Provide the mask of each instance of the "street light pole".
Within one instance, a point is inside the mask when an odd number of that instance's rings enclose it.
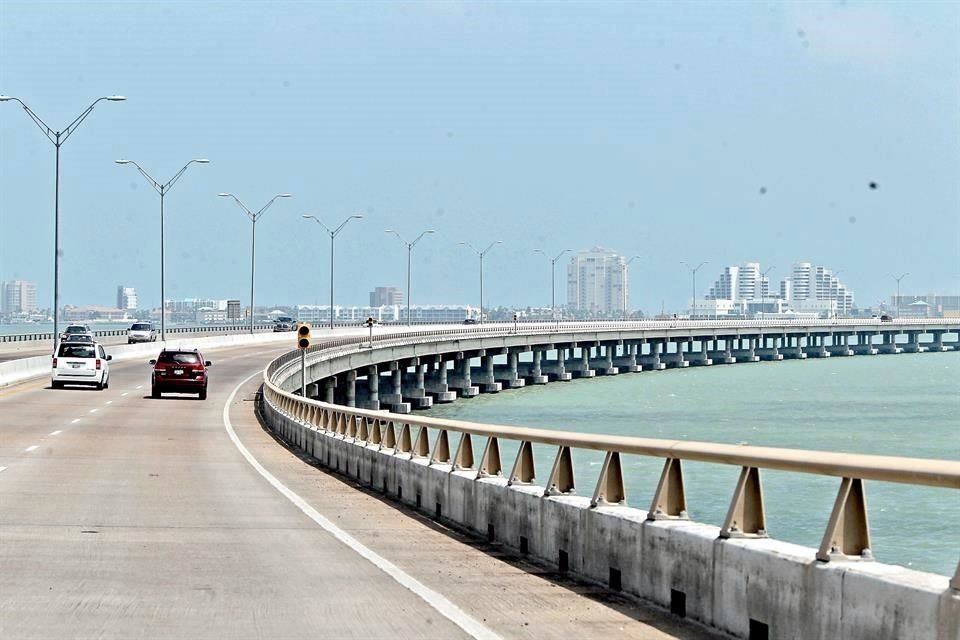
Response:
[[[161,260],[161,341],[166,341],[165,326],[166,309],[165,304],[165,254],[164,199],[166,194],[179,179],[191,164],[206,164],[210,162],[206,159],[194,159],[185,164],[177,174],[166,183],[161,184],[147,172],[134,160],[115,160],[116,164],[132,164],[160,195],[160,238]]]
[[[252,223],[251,267],[251,293],[250,322],[250,333],[254,334],[255,300],[254,295],[255,291],[254,287],[255,279],[255,243],[256,223],[264,214],[269,207],[279,198],[288,198],[293,196],[287,193],[278,194],[271,199],[260,209],[255,213],[250,210],[232,193],[219,193],[218,197],[228,197],[233,199],[241,209],[245,212]]]
[[[51,129],[34,111],[19,98],[12,96],[0,95],[0,102],[13,101],[19,103],[29,117],[40,129],[55,147],[55,203],[54,274],[53,345],[55,354],[59,335],[59,259],[60,255],[59,236],[59,186],[60,148],[90,114],[98,103],[105,100],[114,102],[125,101],[125,97],[117,95],[100,97],[92,103],[64,129],[59,131]]]
[[[311,215],[303,214],[302,218],[307,219],[311,219],[323,228],[330,237],[330,329],[334,330],[334,242],[335,238],[351,219],[363,219],[363,214],[356,214],[349,216],[334,230],[329,229],[326,225],[315,216]]]
[[[408,326],[412,324],[411,317],[411,262],[412,250],[421,239],[427,234],[432,234],[436,231],[431,229],[423,231],[416,239],[411,242],[405,241],[396,230],[388,229],[384,233],[392,233],[406,245],[408,251],[407,270],[407,286],[406,290],[407,304],[407,322]]]
[[[496,245],[503,244],[503,241],[498,240],[490,243],[483,251],[479,251],[468,242],[464,241],[460,241],[459,244],[468,246],[472,250],[476,252],[479,256],[480,264],[480,322],[482,325],[484,319],[483,308],[483,260],[485,255]]]
[[[908,273],[902,273],[899,277],[895,277],[897,284],[897,318],[899,318],[901,314],[901,307],[900,286],[900,281],[910,274]]]
[[[624,273],[622,285],[623,297],[623,305],[624,321],[628,320],[627,303],[627,291],[628,269],[629,265],[636,259],[642,257],[638,255],[632,255],[626,262],[624,266]]]
[[[555,302],[555,265],[560,258],[567,253],[573,251],[570,249],[564,249],[553,258],[551,260],[551,319],[559,323],[556,313]],[[539,253],[547,257],[548,257],[544,251],[537,249],[534,253]]]
[[[690,319],[692,320],[695,312],[696,290],[696,274],[699,269],[710,263],[706,262],[702,262],[694,268],[685,262],[680,262],[691,271],[692,277],[692,291],[691,308]]]

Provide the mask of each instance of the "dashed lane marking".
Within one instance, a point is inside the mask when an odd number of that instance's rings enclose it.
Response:
[[[96,412],[98,410],[95,408],[89,410],[89,414],[90,412],[91,414]]]
[[[142,389],[143,387],[143,385],[139,385],[135,388],[138,389]]]
[[[76,418],[71,421],[71,424],[75,424],[79,422],[80,422],[81,419],[80,418]]]
[[[37,449],[38,447],[38,445],[32,445],[23,450],[26,452],[31,452]]]
[[[4,466],[0,466],[0,472],[2,472],[8,468]]]
[[[63,430],[55,430],[48,435],[52,436],[56,436],[63,432],[61,431]]]
[[[109,405],[113,403],[113,400],[109,400],[105,402],[105,405]]]
[[[124,392],[120,395],[124,397],[128,395],[128,392]]]
[[[229,415],[229,409],[240,388],[253,378],[262,375],[262,371],[258,371],[242,381],[232,390],[223,407],[223,423],[230,439],[244,458],[264,479],[312,520],[342,543],[367,560],[407,589],[419,597],[435,610],[476,640],[501,640],[498,635],[465,612],[455,604],[439,593],[434,591],[408,574],[388,560],[380,556],[321,514],[296,493],[287,487],[261,465],[240,441],[233,428]]]

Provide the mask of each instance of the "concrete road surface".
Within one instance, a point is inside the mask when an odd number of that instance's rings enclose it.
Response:
[[[714,635],[652,607],[643,607],[598,588],[579,585],[476,540],[463,538],[312,466],[279,444],[258,424],[251,405],[260,369],[283,350],[265,346],[204,352],[213,363],[209,399],[201,402],[191,395],[149,399],[149,366],[140,362],[114,365],[109,390],[49,389],[47,379],[0,390],[0,639],[25,638],[311,638],[708,638]]]

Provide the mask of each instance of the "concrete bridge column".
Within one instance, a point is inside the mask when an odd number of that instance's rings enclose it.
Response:
[[[907,342],[903,350],[908,353],[923,353],[928,349],[924,346],[921,346],[919,340],[919,332],[912,331],[907,333]]]
[[[430,366],[431,370],[428,374],[425,384],[425,388],[432,398],[434,403],[448,403],[456,400],[456,393],[450,390],[448,384],[447,363],[441,358],[437,356],[437,360]]]
[[[428,363],[420,362],[419,358],[414,365],[414,375],[413,384],[409,386],[404,395],[404,401],[409,402],[412,409],[427,409],[431,407],[434,399],[426,393],[426,371],[429,365]]]
[[[595,376],[595,372],[590,365],[590,352],[593,347],[587,346],[580,346],[581,356],[581,360],[580,369],[577,373],[579,378],[589,378]]]
[[[505,381],[507,388],[519,388],[525,386],[525,380],[519,376],[519,352],[511,349],[507,354],[506,378]]]
[[[336,377],[331,377],[323,380],[324,394],[324,402],[330,404],[334,404],[335,400]]]
[[[391,363],[391,367],[389,387],[390,393],[384,394],[380,394],[380,401],[382,405],[388,407],[391,412],[403,414],[409,413],[411,409],[410,404],[403,401],[402,392],[402,380],[405,367],[401,366],[400,362],[395,361]]]
[[[366,408],[372,410],[380,410],[379,393],[379,373],[377,365],[371,365],[368,369],[368,398]]]
[[[649,359],[650,368],[653,370],[662,370],[666,368],[666,366],[661,360],[661,346],[666,344],[660,341],[653,341],[649,343],[650,352]]]
[[[879,352],[872,343],[873,333],[869,332],[858,332],[857,340],[857,344],[854,350],[858,355],[875,355]]]
[[[346,405],[349,407],[356,407],[356,381],[357,375],[355,370],[351,370],[345,374],[346,382]]]
[[[479,394],[479,388],[473,385],[471,374],[471,358],[467,357],[455,360],[454,370],[459,370],[460,376],[458,395],[461,397],[473,397]]]
[[[904,350],[896,344],[896,334],[889,332],[882,332],[882,343],[878,349],[880,353],[889,354],[896,354],[900,353]]]
[[[544,351],[539,349],[534,349],[532,353],[532,365],[527,380],[532,384],[546,384],[548,381],[548,377],[542,373],[542,362]]]
[[[481,365],[480,388],[482,393],[497,393],[502,389],[502,385],[495,380],[494,369],[494,355],[483,355],[481,358]]]
[[[725,352],[723,360],[723,364],[732,364],[736,362],[736,359],[733,355],[733,339],[729,338],[724,338],[725,348]]]
[[[934,352],[941,352],[949,350],[943,345],[943,331],[932,331],[932,341],[928,349],[929,351]]]
[[[618,368],[614,363],[614,352],[617,346],[613,344],[608,344],[603,346],[604,354],[604,358],[603,375],[616,375],[620,372]]]
[[[568,381],[572,379],[572,374],[565,369],[565,365],[567,354],[567,348],[557,348],[557,361],[556,370],[554,374],[556,376],[556,380],[561,381]]]

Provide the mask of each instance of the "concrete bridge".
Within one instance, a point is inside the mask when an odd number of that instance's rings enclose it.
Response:
[[[301,396],[299,354],[289,352],[290,334],[178,338],[181,346],[199,346],[213,363],[209,400],[148,398],[149,360],[160,345],[111,346],[113,383],[108,391],[50,390],[45,360],[0,362],[0,387],[13,375],[20,381],[0,391],[0,638],[74,637],[355,637],[518,638],[615,636],[633,638],[784,637],[850,638],[885,637],[957,639],[960,578],[945,578],[862,560],[870,548],[862,484],[881,480],[960,488],[958,463],[852,456],[812,458],[810,452],[626,439],[461,423],[332,404]],[[619,374],[628,369],[632,340],[641,369],[654,341],[710,335],[708,351],[746,349],[771,327],[638,324],[448,327],[376,329],[372,350],[362,328],[314,333],[319,343],[309,355],[311,392],[320,395],[335,376],[335,394],[345,393],[352,370],[356,403],[372,401],[363,373],[376,363],[378,392],[387,390],[401,364],[401,402],[417,397],[418,369],[438,355],[471,354],[470,377],[490,372],[482,358],[493,355],[494,377],[510,371],[510,348],[517,348],[517,381],[531,375],[538,346],[542,377],[561,379],[552,345],[577,350],[563,358],[564,373],[583,363],[580,343],[590,342],[586,369],[601,375],[610,342]],[[835,475],[841,485],[819,551],[767,538],[760,477],[762,468]],[[741,466],[727,521],[721,529],[684,520],[683,464],[689,459]],[[619,461],[623,453],[662,457],[665,467],[654,504],[644,511],[627,506]],[[954,345],[955,325],[884,324],[861,329],[895,335],[902,350],[916,331],[919,346]],[[607,459],[589,496],[573,495],[572,449],[603,450]],[[558,454],[546,482],[537,484],[532,446],[554,446]],[[448,364],[448,390],[427,389],[440,371],[423,369],[424,397],[457,392],[454,356]],[[501,440],[520,442],[520,453],[511,465],[499,453]],[[832,334],[827,325],[810,325],[814,333]]]

